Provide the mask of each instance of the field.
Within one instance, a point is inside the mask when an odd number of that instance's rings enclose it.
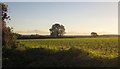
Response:
[[[114,67],[118,66],[118,61],[117,59],[119,58],[118,53],[118,38],[114,37],[112,38],[108,37],[110,38],[61,38],[43,39],[26,39],[22,40],[22,39],[16,41],[18,42],[22,45],[14,51],[18,52],[13,54],[17,54],[16,57],[7,57],[7,60],[3,60],[7,62],[8,63],[4,63],[4,65],[9,66],[15,66],[32,67],[38,67],[45,66],[52,67],[50,66],[65,67],[75,67],[73,66],[80,67],[85,67],[83,66],[92,67]],[[8,65],[9,62],[12,62]],[[14,52],[12,51],[11,51],[12,53]],[[14,60],[16,62],[13,62]]]

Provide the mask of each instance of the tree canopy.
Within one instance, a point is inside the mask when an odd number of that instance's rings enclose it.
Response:
[[[11,48],[15,46],[15,37],[13,31],[11,27],[7,27],[6,25],[6,21],[4,20],[7,20],[11,17],[9,16],[8,15],[8,5],[4,3],[0,3],[0,15],[1,21],[0,19],[0,24],[2,27],[1,32],[2,30],[2,46],[7,48]]]
[[[49,29],[50,33],[50,36],[56,37],[63,36],[65,33],[65,27],[62,25],[55,23],[57,24],[52,25],[52,28]]]
[[[93,37],[97,37],[99,35],[95,32],[91,32],[91,36]]]

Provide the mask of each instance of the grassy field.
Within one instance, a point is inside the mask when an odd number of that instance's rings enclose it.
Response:
[[[32,67],[50,66],[54,66],[61,67],[59,66],[69,67],[78,66],[97,67],[113,67],[118,66],[118,60],[116,59],[120,58],[118,56],[118,38],[58,38],[60,39],[54,38],[56,39],[32,39],[16,40],[22,45],[14,51],[16,51],[17,52],[13,54],[18,54],[15,56],[17,57],[7,57],[8,59],[4,65],[9,66],[11,65],[15,66]],[[9,62],[15,61],[15,62],[8,64],[10,65],[6,64],[8,61],[9,59]],[[11,52],[13,53],[13,51]]]

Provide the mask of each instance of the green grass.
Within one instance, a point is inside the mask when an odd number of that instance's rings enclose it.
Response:
[[[50,49],[56,51],[64,50],[68,50],[73,47],[81,50],[81,49],[91,54],[93,55],[91,56],[99,57],[108,58],[110,59],[118,57],[118,52],[117,54],[118,50],[118,38],[64,38],[62,39],[37,39],[21,40],[17,40],[21,43],[25,45],[25,47],[32,48],[43,48]]]
[[[63,66],[62,67],[82,67],[88,66],[86,67],[114,67],[118,66],[118,57],[119,59],[118,52],[118,38],[57,38],[53,39],[31,39],[17,40],[18,43],[19,41],[21,45],[19,45],[19,47],[14,50],[2,50],[6,53],[3,56],[3,68],[4,66],[9,67],[41,67],[41,66],[45,67],[49,67],[54,66],[59,67]]]

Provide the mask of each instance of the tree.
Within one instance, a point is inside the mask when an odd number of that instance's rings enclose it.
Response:
[[[13,29],[12,31],[13,28],[9,27],[6,26],[6,20],[10,19],[10,15],[9,17],[7,13],[8,13],[8,5],[4,4],[5,3],[0,3],[0,18],[1,16],[0,25],[3,27],[0,29],[2,32],[2,46],[6,48],[12,48],[15,44],[15,37],[13,33]]]
[[[97,37],[99,35],[95,32],[91,32],[91,36],[93,37]]]
[[[50,36],[57,37],[59,37],[60,35],[60,37],[64,35],[65,33],[65,27],[62,25],[55,23],[57,24],[52,25],[52,27],[53,28],[49,29],[50,33]]]

